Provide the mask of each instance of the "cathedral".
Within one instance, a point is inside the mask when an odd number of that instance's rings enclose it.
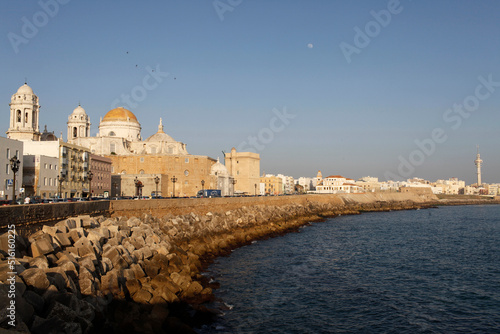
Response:
[[[130,110],[120,107],[108,111],[100,120],[98,134],[94,137],[90,137],[90,120],[84,109],[79,104],[68,117],[67,128],[68,142],[77,145],[87,148],[93,154],[104,156],[112,160],[112,196],[149,196],[157,194],[164,197],[183,197],[194,196],[200,190],[204,188],[213,188],[218,189],[218,185],[224,185],[223,194],[229,196],[229,175],[215,175],[220,168],[215,159],[205,156],[188,154],[185,143],[175,141],[172,137],[165,133],[161,117],[159,122],[158,131],[143,141],[141,134],[141,126],[136,116]],[[220,180],[223,176],[228,180]]]
[[[90,120],[84,109],[79,105],[68,118],[67,127],[67,134],[68,142],[88,148],[93,154],[102,155],[111,155],[124,156],[148,154],[164,154],[187,155],[186,145],[180,142],[175,141],[172,137],[165,133],[161,120],[158,128],[158,132],[143,141],[141,135],[141,126],[135,115],[130,111],[122,107],[119,107],[111,110],[100,120],[99,127],[99,134],[95,137],[90,137]]]

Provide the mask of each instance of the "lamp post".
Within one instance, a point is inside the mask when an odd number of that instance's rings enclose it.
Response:
[[[15,156],[10,159],[10,165],[11,169],[13,172],[13,187],[12,204],[16,204],[16,195],[15,191],[16,187],[16,174],[19,169],[19,166],[21,162],[18,160],[17,156]]]
[[[139,181],[137,177],[137,175],[134,180],[135,188],[135,196],[139,196],[138,193],[139,185]]]
[[[91,182],[93,178],[93,174],[92,171],[89,171],[87,176],[89,183],[89,193],[88,197],[90,198],[92,197],[92,193]]]
[[[175,194],[175,183],[176,183],[178,179],[174,176],[171,179],[171,180],[173,184],[173,193],[172,197],[174,198],[176,197]]]
[[[201,179],[202,191],[204,191],[204,188],[205,182],[206,181],[202,180]]]
[[[255,190],[254,196],[256,196],[257,188],[257,184],[254,184]]]
[[[233,178],[231,182],[232,182],[233,188],[233,197],[235,194],[235,185],[237,182],[237,180]]]
[[[60,173],[58,177],[59,187],[59,198],[62,198],[62,183],[65,179],[65,178],[62,173],[61,174]]]
[[[160,179],[157,175],[154,179],[154,181],[156,185],[155,198],[158,198],[158,186]]]

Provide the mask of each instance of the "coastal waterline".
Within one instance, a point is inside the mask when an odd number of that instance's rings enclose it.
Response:
[[[301,232],[259,242],[236,250],[228,257],[218,259],[207,272],[222,286],[215,293],[221,302],[211,305],[222,309],[223,315],[213,324],[200,329],[200,333],[311,333],[340,332],[392,333],[409,332],[413,333],[472,332],[492,333],[500,330],[500,205],[443,207],[436,209],[379,213],[367,213],[356,216],[342,216],[302,228]]]

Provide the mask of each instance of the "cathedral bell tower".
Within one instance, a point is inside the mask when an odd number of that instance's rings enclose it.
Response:
[[[26,83],[20,87],[16,93],[12,95],[10,106],[10,122],[8,131],[6,133],[8,138],[24,141],[40,141],[39,120],[39,113],[40,107],[38,98],[34,93],[31,87],[29,87]]]
[[[67,128],[67,138],[68,142],[73,143],[79,138],[90,137],[90,125],[91,125],[89,117],[79,103],[78,108],[75,108],[72,114],[68,117]]]

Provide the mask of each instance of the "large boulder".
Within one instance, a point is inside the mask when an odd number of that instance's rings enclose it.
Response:
[[[26,285],[38,293],[41,294],[51,285],[48,279],[44,270],[37,268],[31,268],[22,272],[20,275]]]

